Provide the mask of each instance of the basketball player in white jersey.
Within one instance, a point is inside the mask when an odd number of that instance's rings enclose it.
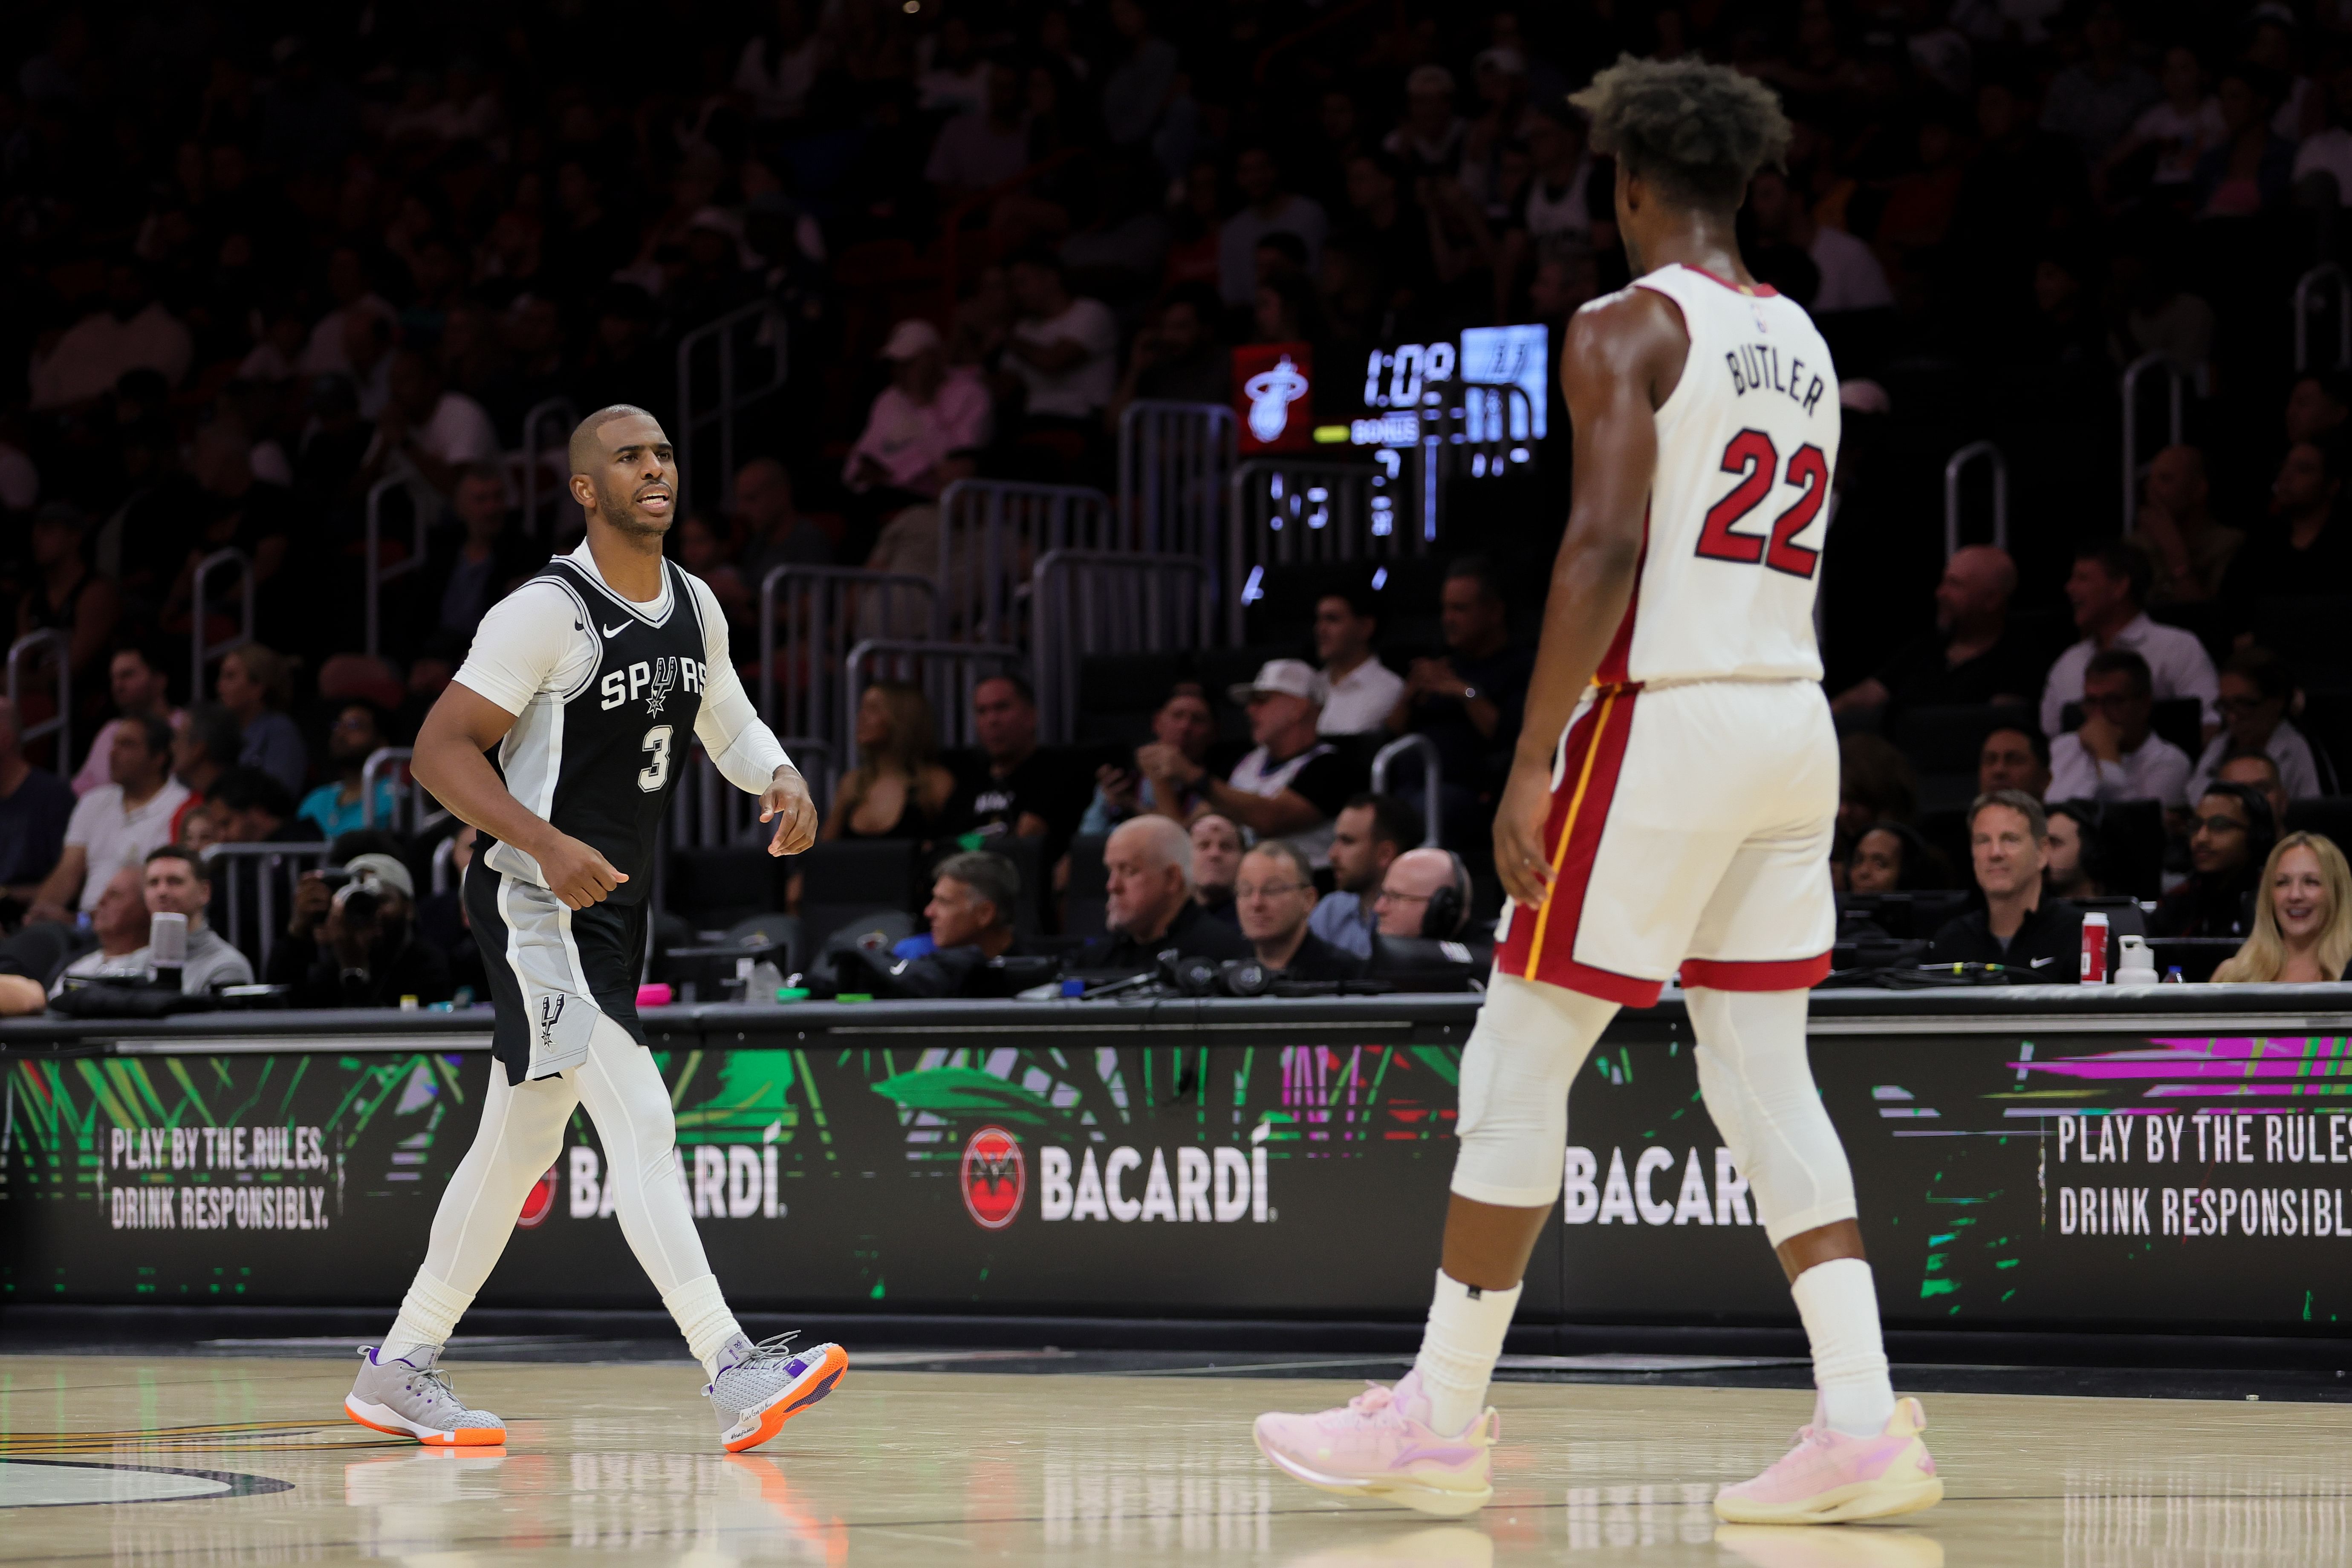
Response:
[[[662,543],[677,505],[674,454],[657,422],[641,409],[614,405],[588,416],[571,437],[571,490],[586,513],[586,539],[489,610],[455,680],[430,712],[414,748],[415,777],[480,836],[462,892],[494,997],[493,1061],[477,1137],[442,1194],[424,1261],[382,1346],[367,1349],[345,1411],[362,1425],[448,1447],[503,1443],[500,1418],[463,1405],[436,1362],[500,1255],[527,1193],[560,1156],[572,1108],[583,1105],[603,1142],[621,1230],[706,1371],[725,1449],[755,1447],[835,1386],[848,1363],[836,1344],[793,1352],[782,1338],[754,1344],[740,1331],[705,1259],[677,1158],[669,1095],[644,1045],[635,1010],[654,848],[669,797],[695,740],[776,826],[770,853],[794,854],[814,842],[818,818],[803,781],[746,696],[730,658],[725,619],[709,587],[664,559]]]
[[[1828,863],[1839,761],[1811,620],[1841,419],[1831,355],[1802,310],[1749,275],[1734,241],[1734,216],[1755,170],[1781,157],[1790,130],[1769,89],[1727,68],[1623,59],[1572,100],[1591,114],[1594,146],[1617,159],[1616,211],[1635,284],[1583,308],[1567,328],[1561,377],[1575,438],[1572,508],[1553,574],[1522,737],[1494,827],[1497,867],[1510,899],[1490,990],[1461,1062],[1458,1152],[1433,1304],[1413,1372],[1332,1412],[1260,1416],[1256,1440],[1276,1465],[1308,1484],[1450,1515],[1473,1511],[1491,1498],[1489,1452],[1500,1425],[1485,1400],[1533,1246],[1562,1189],[1567,1092],[1617,1007],[1649,1005],[1679,971],[1695,1034],[1699,1086],[1788,1276],[1813,1353],[1817,1405],[1794,1450],[1759,1477],[1720,1490],[1717,1515],[1740,1523],[1822,1523],[1906,1513],[1941,1499],[1917,1401],[1894,1398],[1846,1158],[1810,1078],[1805,1038],[1808,987],[1826,974],[1835,924]]]

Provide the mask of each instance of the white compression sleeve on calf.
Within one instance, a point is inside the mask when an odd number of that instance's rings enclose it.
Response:
[[[451,1336],[457,1324],[474,1299],[474,1292],[457,1290],[420,1268],[404,1298],[395,1321],[383,1341],[386,1360],[421,1346],[442,1347]]]
[[[1814,1266],[1799,1276],[1790,1287],[1812,1351],[1815,1381],[1822,1401],[1823,1418],[1832,1429],[1850,1436],[1875,1436],[1884,1432],[1895,1406],[1887,1358],[1885,1354],[1873,1275],[1868,1264],[1860,1258],[1842,1258]]]
[[[690,1353],[710,1371],[716,1352],[741,1332],[713,1274],[706,1273],[680,1283],[661,1297],[687,1340]]]
[[[1490,1380],[1523,1288],[1516,1286],[1507,1291],[1480,1291],[1454,1279],[1441,1268],[1415,1366],[1431,1405],[1430,1429],[1445,1436],[1460,1434],[1482,1414]]]
[[[1805,992],[1734,992],[1695,988],[1686,993],[1686,1004],[1697,1042],[1695,1063],[1705,1102],[1741,1174],[1748,1179],[1769,1240],[1775,1247],[1795,1235],[1857,1215],[1850,1166],[1810,1072],[1804,1035],[1808,995]]]
[[[1561,1197],[1569,1089],[1617,1005],[1562,987],[1496,973],[1464,1050],[1460,1071],[1457,1155],[1450,1190],[1473,1201],[1506,1207],[1547,1207]]]

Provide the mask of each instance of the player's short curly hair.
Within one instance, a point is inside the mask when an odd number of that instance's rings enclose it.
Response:
[[[1791,136],[1791,126],[1772,89],[1734,69],[1693,59],[1658,61],[1623,57],[1569,100],[1591,117],[1591,144],[1597,152],[1615,157],[1628,172],[1659,185],[1670,200],[1717,211],[1738,207],[1757,169],[1781,163]]]

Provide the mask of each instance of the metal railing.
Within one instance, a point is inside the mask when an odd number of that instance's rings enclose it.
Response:
[[[1390,471],[1399,464],[1259,458],[1238,466],[1230,480],[1226,580],[1234,588],[1226,598],[1226,639],[1235,647],[1246,642],[1244,624],[1246,605],[1260,597],[1266,568],[1295,563],[1397,558],[1426,551],[1426,542],[1417,530],[1394,528],[1397,482]]]
[[[759,821],[760,795],[744,791],[727,779],[708,754],[698,746],[694,753],[693,787],[681,787],[675,796],[667,840],[675,847],[765,847],[774,826]],[[820,818],[828,808],[835,782],[832,747],[821,740],[796,737],[784,747],[807,783]]]
[[[2185,377],[2168,357],[2158,352],[2142,355],[2125,369],[2121,375],[2122,425],[2122,531],[2130,532],[2136,521],[2138,484],[2153,462],[2139,458],[2139,384],[2147,375],[2160,373],[2166,378],[2168,398],[2168,445],[2179,445],[2183,437]]]
[[[1049,551],[1035,565],[1032,593],[1035,684],[1043,739],[1049,744],[1067,744],[1076,738],[1081,665],[1091,655],[1191,650],[1209,646],[1215,620],[1206,599],[1207,568],[1195,557],[1105,551]]]
[[[427,833],[451,819],[453,814],[438,805],[412,772],[413,752],[412,748],[383,746],[372,752],[363,764],[361,780],[361,807],[362,826],[377,827],[377,803],[383,780],[389,775],[395,781],[391,792],[392,816],[387,826],[393,831],[414,836]]]
[[[304,872],[325,866],[330,847],[325,842],[308,843],[237,843],[215,845],[202,851],[205,862],[212,870],[215,894],[209,911],[215,925],[226,941],[253,958],[257,974],[266,973],[272,950],[285,929],[279,913],[281,880],[285,898],[290,901],[294,881]],[[252,866],[250,889],[243,867]]]
[[[772,569],[761,584],[759,706],[761,716],[777,733],[813,737],[829,745],[833,757],[846,755],[856,707],[840,708],[838,678],[851,647],[868,637],[913,637],[938,641],[945,636],[936,584],[922,574],[794,564]],[[791,595],[791,614],[780,616],[778,600]]]
[[[1423,769],[1423,790],[1424,847],[1442,847],[1441,763],[1436,745],[1428,736],[1413,732],[1390,742],[1376,753],[1370,767],[1369,785],[1373,794],[1390,794],[1388,778],[1394,763],[1410,753],[1420,753]]]
[[[690,331],[679,341],[676,355],[677,429],[674,430],[682,500],[697,479],[697,445],[705,427],[717,426],[720,476],[718,494],[721,502],[731,500],[735,471],[735,420],[740,410],[782,388],[788,374],[787,331],[782,318],[765,300],[748,304]],[[738,341],[766,352],[771,365],[766,379],[755,385],[739,385]],[[716,394],[704,406],[697,407],[695,355],[707,345],[715,345]]]
[[[1944,472],[1945,542],[1948,561],[1960,550],[1962,477],[1969,465],[1979,460],[1989,462],[1991,479],[1992,523],[1992,545],[2004,551],[2008,549],[2008,472],[2005,456],[1996,443],[1990,440],[1980,440],[1960,447],[1947,462]]]
[[[429,876],[430,891],[437,896],[449,890],[457,874],[455,862],[457,835],[453,834],[440,839],[436,845],[430,860]]]
[[[204,558],[196,566],[192,584],[191,691],[200,698],[206,689],[205,671],[212,660],[255,640],[255,595],[257,586],[251,561],[243,552],[232,548],[215,552]],[[206,628],[211,605],[209,587],[212,575],[223,567],[234,567],[239,579],[240,632],[218,644],[207,642]]]
[[[1118,511],[1127,542],[1153,553],[1194,555],[1213,565],[1222,559],[1221,535],[1227,485],[1234,463],[1235,426],[1232,410],[1223,405],[1149,401],[1131,403],[1121,416],[1118,454]]]
[[[388,478],[370,487],[365,504],[364,651],[372,658],[380,658],[381,597],[384,584],[423,570],[427,558],[429,517],[412,501],[413,536],[408,558],[387,568],[382,562],[382,504],[387,494],[406,489],[405,480]]]
[[[1035,563],[1049,552],[1063,549],[1113,549],[1127,542],[1115,536],[1110,498],[1094,488],[968,479],[951,483],[941,496],[938,576],[943,635],[986,643],[1024,643],[1020,598]]]
[[[8,648],[5,668],[5,691],[21,746],[53,734],[57,737],[55,771],[61,776],[70,776],[76,766],[71,745],[71,641],[69,634],[60,628],[45,628],[16,638]],[[22,684],[25,660],[46,650],[51,652],[56,689],[56,712],[49,718],[29,725],[25,724]]]
[[[978,683],[992,674],[1021,671],[1024,663],[1020,649],[1003,646],[911,639],[870,638],[858,642],[847,654],[843,675],[844,711],[854,714],[865,687],[875,679],[900,680],[918,686],[930,702],[942,747],[956,748],[975,744],[971,696]],[[843,754],[845,770],[856,770],[860,761],[853,728]]]
[[[571,432],[579,421],[575,407],[570,400],[557,395],[536,404],[524,416],[518,490],[523,529],[528,532],[551,540],[565,531],[561,521],[567,502],[577,511],[564,479],[569,474],[568,445]],[[555,437],[552,444],[542,441],[551,429]]]
[[[2298,279],[2293,294],[2294,342],[2294,367],[2298,375],[2309,369],[2309,345],[2308,324],[2315,296],[2324,289],[2332,293],[2337,341],[2334,368],[2352,367],[2352,279],[2339,265],[2330,262],[2313,267]]]

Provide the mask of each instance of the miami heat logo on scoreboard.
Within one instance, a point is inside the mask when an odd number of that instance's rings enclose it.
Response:
[[[1025,1159],[1017,1138],[1004,1129],[992,1125],[977,1130],[968,1142],[961,1159],[961,1184],[965,1205],[973,1221],[987,1230],[1003,1229],[1017,1216],[1026,1188]]]

